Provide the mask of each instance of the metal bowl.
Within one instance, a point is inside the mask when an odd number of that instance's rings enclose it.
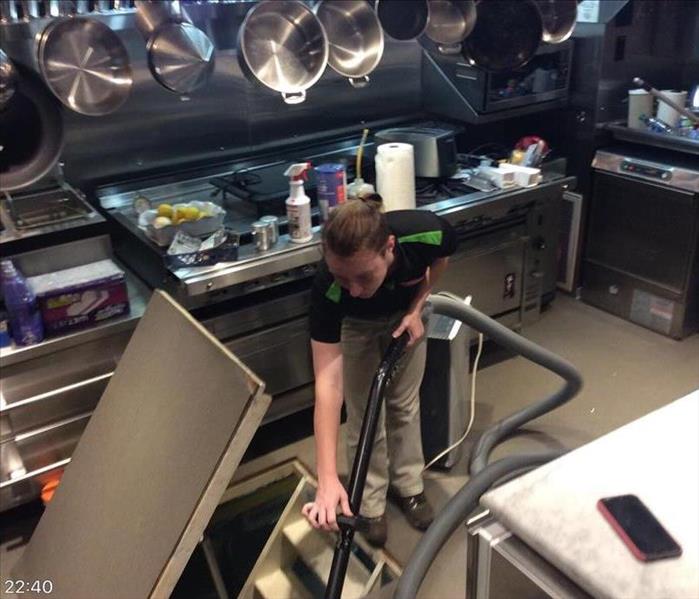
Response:
[[[91,18],[77,17],[54,21],[46,27],[39,38],[38,59],[42,74],[52,92],[67,107],[79,113],[92,116],[108,114],[116,110],[127,100],[134,82],[127,51],[116,33],[103,23]]]
[[[383,31],[377,16],[369,4],[364,0],[321,0],[314,9],[317,16],[324,28],[328,39],[329,47],[328,65],[341,75],[347,77],[353,86],[360,87],[368,84],[368,76],[377,66],[381,59],[384,49]]]
[[[239,59],[244,70],[262,85],[281,93],[287,103],[298,103],[304,101],[306,90],[320,78],[328,62],[328,41],[321,23],[311,9],[298,0],[279,2],[272,0],[264,0],[250,9],[241,26],[239,37]]]

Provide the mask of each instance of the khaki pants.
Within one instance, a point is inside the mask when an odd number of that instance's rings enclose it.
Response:
[[[424,466],[420,426],[419,390],[425,368],[426,344],[424,339],[408,350],[398,363],[394,376],[386,388],[361,506],[361,515],[372,519],[384,514],[389,480],[391,485],[399,495],[405,497],[423,492],[422,470]],[[375,320],[344,319],[342,330],[344,396],[347,414],[347,427],[348,461],[351,472],[371,384],[382,357],[392,338],[391,334],[401,321],[401,315]]]

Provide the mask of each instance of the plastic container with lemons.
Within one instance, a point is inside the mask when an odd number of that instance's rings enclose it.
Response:
[[[204,201],[191,201],[193,202],[175,204],[161,203],[154,209],[147,210],[139,215],[139,225],[155,243],[161,246],[169,245],[178,231],[181,230],[191,236],[199,237],[209,235],[222,227],[225,215],[225,211],[215,203]]]

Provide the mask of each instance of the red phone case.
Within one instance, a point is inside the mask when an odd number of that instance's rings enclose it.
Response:
[[[597,503],[597,507],[607,521],[636,558],[641,561],[646,562],[648,561],[648,556],[639,549],[618,522],[612,513],[607,508],[601,499]]]

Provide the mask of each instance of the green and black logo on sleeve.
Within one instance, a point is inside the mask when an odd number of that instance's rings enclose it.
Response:
[[[340,341],[342,319],[347,316],[369,319],[389,315],[408,309],[420,285],[405,286],[405,282],[412,282],[424,277],[427,269],[436,259],[452,255],[457,247],[456,233],[448,222],[431,212],[420,210],[400,210],[386,213],[386,219],[392,234],[396,237],[395,260],[391,269],[383,283],[375,295],[368,299],[354,298],[334,280],[325,263],[321,264],[313,283],[310,318],[311,339],[333,344]]]

